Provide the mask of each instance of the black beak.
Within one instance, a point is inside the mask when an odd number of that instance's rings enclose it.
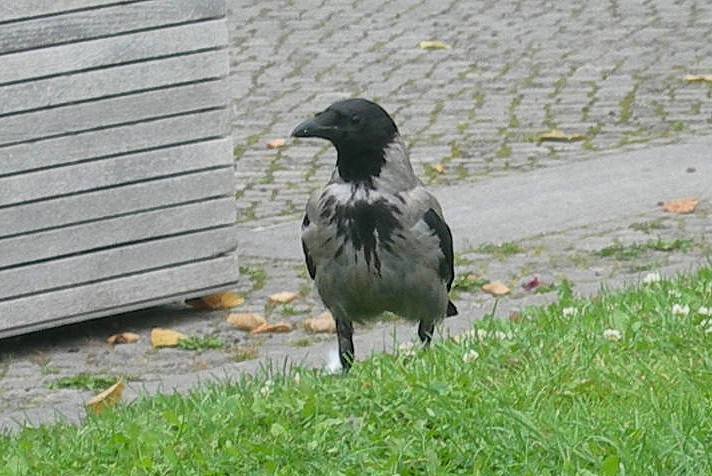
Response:
[[[311,137],[323,138],[329,140],[335,139],[339,131],[339,130],[334,124],[333,112],[327,111],[316,116],[301,123],[292,131],[291,136],[300,138]]]
[[[314,119],[309,119],[299,124],[292,132],[291,135],[293,137],[313,137],[315,132],[318,128],[314,123]]]

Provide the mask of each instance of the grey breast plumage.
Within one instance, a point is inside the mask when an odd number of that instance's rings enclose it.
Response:
[[[458,311],[447,296],[454,277],[452,236],[437,201],[415,176],[404,145],[390,116],[377,104],[364,100],[346,100],[334,104],[311,120],[306,121],[296,128],[293,134],[298,137],[320,137],[331,141],[337,149],[337,164],[330,180],[323,190],[314,193],[308,201],[302,227],[302,244],[308,270],[324,303],[331,311],[337,323],[342,362],[347,369],[353,354],[351,339],[351,322],[364,320],[389,310],[407,318],[420,321],[419,334],[426,344],[430,340],[434,324],[447,315],[454,315]]]

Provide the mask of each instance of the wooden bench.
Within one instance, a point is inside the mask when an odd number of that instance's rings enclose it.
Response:
[[[228,135],[228,43],[224,0],[151,0],[128,3],[115,0],[30,0],[0,3],[0,338],[201,295],[235,286],[238,274],[235,234],[236,207],[232,145]]]

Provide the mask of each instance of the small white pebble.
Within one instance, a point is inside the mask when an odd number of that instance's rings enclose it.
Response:
[[[479,354],[476,350],[472,349],[470,349],[463,354],[462,359],[464,363],[470,363],[478,359],[479,358]]]
[[[686,316],[688,315],[690,310],[688,305],[673,304],[672,309],[672,314],[676,316]]]
[[[646,274],[643,279],[643,283],[645,284],[649,284],[656,283],[661,281],[661,275],[657,272],[653,272]]]
[[[616,329],[607,329],[603,331],[603,337],[611,341],[616,342],[621,340],[622,338],[622,332]]]
[[[563,317],[569,317],[573,316],[577,313],[577,309],[574,307],[567,307],[563,309],[562,308],[562,313]]]
[[[705,316],[712,316],[712,308],[703,306],[701,306],[697,311],[698,314]]]

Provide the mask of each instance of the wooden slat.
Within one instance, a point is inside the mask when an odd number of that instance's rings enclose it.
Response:
[[[19,83],[0,87],[0,114],[15,113],[50,107],[56,107],[64,104],[117,95],[178,84],[222,77],[227,76],[229,67],[226,57],[219,51],[211,51],[192,55],[173,57],[84,72],[66,76],[55,77],[24,83]],[[53,108],[46,111],[48,115],[57,113]],[[228,89],[223,89],[225,95]]]
[[[8,1],[0,2],[0,21],[20,20],[31,17],[55,14],[77,9],[92,8],[120,3],[125,0],[64,0],[60,1],[54,0],[24,0],[20,1]]]
[[[27,51],[0,56],[0,84],[56,75],[138,61],[147,61],[156,58],[199,51],[226,46],[228,41],[227,29],[225,20],[212,20],[157,30],[153,30],[131,34]]]
[[[124,246],[118,246],[100,251],[81,254],[25,266],[0,270],[0,300],[47,291],[58,288],[81,285],[86,283],[199,260],[234,251],[237,245],[234,231],[229,228],[225,227],[161,239],[146,241]]]
[[[0,337],[19,333],[31,329],[44,328],[79,321],[98,314],[104,315],[139,308],[151,303],[161,302],[188,295],[199,295],[209,289],[224,288],[236,284],[238,273],[236,255],[228,255],[213,259],[139,274],[22,298],[0,301]]]
[[[74,162],[103,156],[116,155],[146,149],[226,135],[228,124],[228,109],[222,109],[198,114],[191,114],[96,131],[44,140],[36,142],[19,144],[0,148],[0,175]]]
[[[105,159],[40,170],[11,176],[0,177],[0,207],[18,203],[61,195],[74,194],[91,190],[121,185],[138,181],[154,179],[169,175],[184,173],[215,167],[232,166],[231,147],[231,140],[226,138],[190,144],[179,147],[154,150],[149,152],[117,156]],[[4,235],[8,230],[0,230],[0,236]]]
[[[63,134],[83,132],[102,127],[114,127],[118,125],[139,121],[164,117],[188,112],[220,107],[225,104],[227,85],[223,79],[177,87],[122,96],[22,114],[0,117],[0,146],[9,144],[46,138]]]
[[[20,22],[0,23],[0,54],[95,38],[201,20],[217,18],[225,16],[225,6],[222,0],[157,0],[148,2],[114,6],[32,19]]]
[[[19,2],[0,2],[0,337],[68,323],[232,287],[237,279],[233,159],[229,133],[229,66],[225,0],[23,0]]]
[[[145,240],[219,226],[228,226],[234,224],[236,212],[234,198],[228,197],[155,210],[60,228],[10,238],[0,239],[0,269],[25,263],[83,252],[89,250]]]
[[[102,218],[133,213],[158,207],[162,207],[220,196],[233,196],[235,187],[230,167],[136,184],[50,200],[0,208],[0,234],[8,235],[28,232],[79,223]]]

